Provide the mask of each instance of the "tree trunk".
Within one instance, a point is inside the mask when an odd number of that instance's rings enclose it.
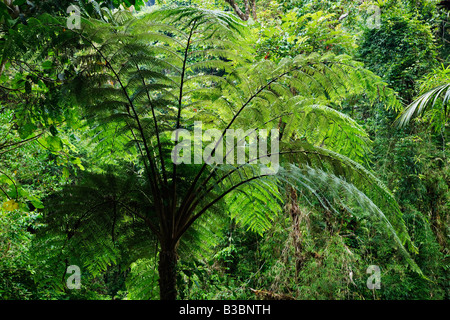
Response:
[[[18,6],[13,4],[15,2],[12,0],[4,0],[3,2],[8,8],[10,12],[9,12],[12,19],[16,19],[20,14],[20,10]]]
[[[256,0],[251,0],[251,5],[252,17],[256,22],[257,20],[256,5]]]
[[[159,264],[158,268],[159,274],[160,298],[162,300],[176,300],[177,296],[176,279],[176,269],[178,258],[175,246],[171,246],[168,248],[162,248],[159,254]]]
[[[257,21],[256,6],[256,0],[242,0],[244,1],[244,5],[245,11],[242,11],[239,7],[239,6],[236,2],[236,0],[225,0],[226,2],[230,4],[234,11],[239,17],[241,20],[246,21],[249,19],[251,13],[253,19]]]

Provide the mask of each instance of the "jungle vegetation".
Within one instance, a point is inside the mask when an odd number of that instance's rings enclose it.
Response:
[[[296,299],[379,300],[450,299],[450,165],[449,161],[450,39],[447,8],[434,0],[326,1],[313,0],[65,1],[1,0],[0,5],[0,300]],[[215,132],[196,145],[186,144],[186,133],[195,137],[198,122],[202,133]],[[223,152],[221,145],[231,128],[245,133],[232,139],[232,148]],[[174,155],[182,144],[182,158],[196,157],[200,149],[203,158],[177,164]],[[380,271],[378,287],[369,286],[369,271],[375,265]],[[265,141],[269,153],[250,154],[252,142],[261,147]],[[265,167],[269,156],[277,156],[278,164]],[[238,158],[245,151],[244,161],[225,161]],[[81,273],[77,279],[72,274],[76,268]],[[260,134],[273,130],[278,136]]]

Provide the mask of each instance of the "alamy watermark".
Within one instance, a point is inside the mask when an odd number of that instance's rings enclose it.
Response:
[[[81,29],[81,14],[80,7],[76,5],[71,5],[67,8],[66,12],[70,15],[67,17],[67,21],[66,24],[68,28],[72,30],[75,29]]]
[[[381,10],[379,6],[375,5],[370,5],[367,9],[366,13],[370,16],[366,19],[367,26],[370,29],[380,29],[381,25]]]
[[[69,267],[68,265],[66,272],[67,274],[71,274],[68,278],[66,282],[67,288],[72,290],[73,289],[77,289],[77,290],[81,288],[81,272],[79,266],[75,265],[70,265]]]
[[[228,129],[224,132],[217,129],[211,129],[203,131],[203,126],[201,121],[195,121],[193,132],[186,129],[178,129],[172,132],[172,139],[176,144],[172,151],[171,157],[174,164],[227,164],[240,165],[249,164],[253,165],[260,164],[260,175],[269,175],[276,174],[279,169],[279,129],[274,129],[270,130],[264,129],[255,130],[251,129],[245,131],[242,129]],[[204,142],[209,143],[203,148]],[[270,140],[270,152],[268,152],[269,144]]]
[[[379,266],[375,265],[371,265],[367,268],[366,272],[367,274],[371,274],[371,276],[367,279],[367,283],[366,284],[368,289],[372,290],[375,289],[381,289],[381,271]]]

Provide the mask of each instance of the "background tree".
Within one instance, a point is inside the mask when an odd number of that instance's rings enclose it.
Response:
[[[236,14],[241,20],[246,21],[251,17],[253,20],[257,20],[257,15],[256,0],[243,0],[244,11],[240,8],[239,4],[234,0],[225,0],[232,8]]]

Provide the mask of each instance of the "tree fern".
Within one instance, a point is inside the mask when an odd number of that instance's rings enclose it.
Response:
[[[77,75],[72,89],[91,122],[92,131],[101,141],[98,146],[111,150],[119,146],[136,155],[135,169],[120,176],[113,174],[89,175],[85,183],[75,187],[68,186],[59,197],[60,206],[49,206],[48,222],[50,226],[60,226],[64,232],[85,241],[97,237],[105,240],[105,255],[113,263],[116,234],[126,235],[126,239],[144,239],[149,252],[158,249],[160,298],[173,300],[176,296],[176,262],[184,239],[190,239],[188,233],[211,223],[205,219],[227,211],[225,203],[236,219],[261,234],[281,210],[283,182],[307,190],[323,201],[327,178],[332,179],[334,191],[328,194],[328,202],[320,202],[327,208],[338,210],[331,204],[341,198],[349,203],[362,206],[385,222],[399,245],[410,244],[396,201],[379,180],[367,169],[370,142],[364,130],[351,119],[328,105],[338,106],[345,96],[364,95],[371,101],[383,100],[395,107],[399,106],[395,96],[380,79],[346,56],[324,55],[303,55],[284,59],[278,64],[266,60],[258,62],[251,61],[252,49],[237,42],[247,33],[245,26],[232,15],[218,11],[179,7],[174,9],[158,10],[137,18],[129,16],[110,24],[95,20],[84,21],[82,31],[72,31],[80,43],[77,59]],[[244,164],[174,164],[170,156],[175,142],[171,140],[173,130],[184,129],[192,132],[195,121],[202,121],[205,129],[220,129],[222,134],[211,151],[211,156],[224,138],[227,129],[279,129],[281,137],[279,155],[286,170],[281,169],[278,175],[262,173],[257,163],[261,156],[254,158],[247,157]],[[109,261],[94,259],[89,270],[105,268]],[[82,260],[86,260],[93,250],[87,250]],[[114,221],[120,221],[121,231],[116,229]]]

